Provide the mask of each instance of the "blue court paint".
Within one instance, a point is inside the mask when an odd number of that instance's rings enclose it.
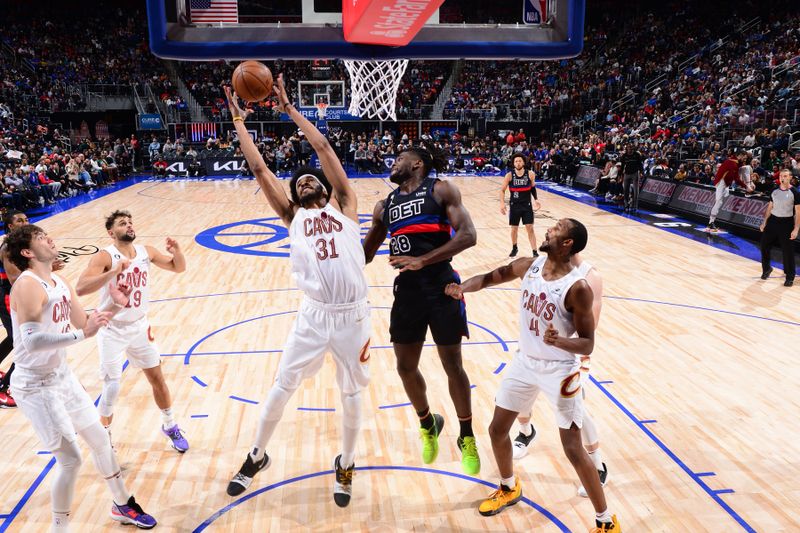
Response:
[[[639,424],[650,424],[657,423],[657,420],[653,419],[647,419],[645,420],[639,420]]]
[[[605,380],[603,381],[599,381],[596,383],[601,384],[612,384],[615,382],[611,380]]]
[[[694,474],[698,477],[703,477],[714,476],[717,474],[714,472],[698,472]]]
[[[9,515],[7,514],[0,514],[0,519],[6,519]]]
[[[190,415],[190,418],[194,419],[207,418],[210,416],[207,414],[197,414],[195,415]]]
[[[755,533],[755,530],[713,490],[695,473],[662,441],[644,424],[639,421],[625,406],[596,379],[590,375],[590,380],[635,424],[676,464],[693,480],[726,512],[746,531],[750,533]]]
[[[258,405],[259,402],[257,401],[252,400],[233,395],[229,395],[230,399],[238,401],[249,404]]]
[[[719,489],[717,490],[713,490],[714,494],[725,494],[734,493],[736,492],[732,489]]]
[[[8,515],[7,514],[5,520],[0,527],[0,533],[5,532],[27,502],[50,471],[55,466],[56,460],[54,457],[49,460],[47,464],[23,495]]]
[[[387,405],[379,406],[379,409],[389,409],[402,407],[411,406],[411,402],[404,402],[406,403],[391,404]]]
[[[300,411],[322,412],[335,412],[335,408],[322,408],[302,407],[298,407],[297,410]]]
[[[280,353],[284,350],[263,350],[241,351],[231,351],[209,352],[193,352],[191,357],[206,356],[231,355],[240,355],[263,354]],[[169,354],[161,354],[162,357],[185,357],[187,353],[171,353]]]
[[[45,450],[41,450],[36,452],[37,455],[52,455],[52,452],[50,451]]]
[[[471,386],[470,384],[470,389],[474,389],[478,387],[477,386],[476,384],[472,384]]]
[[[277,482],[250,493],[236,500],[217,511],[195,528],[192,533],[199,533],[207,529],[215,521],[228,512],[242,504],[266,492],[291,484],[323,476],[333,476],[333,470],[328,470],[295,477]],[[484,480],[462,474],[429,468],[386,465],[388,466],[376,466],[356,467],[355,470],[364,472],[371,471],[381,471],[410,472],[440,475],[472,482],[496,490],[496,485]],[[524,496],[520,501],[533,508],[549,520],[564,533],[572,533],[569,528],[548,510]]]
[[[194,375],[192,375],[191,378],[194,381],[202,387],[207,387],[207,384],[201,380],[201,379]]]
[[[507,363],[503,362],[493,371],[493,374],[497,375],[498,374],[505,368],[506,364]]]

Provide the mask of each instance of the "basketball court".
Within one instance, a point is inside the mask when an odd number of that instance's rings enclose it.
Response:
[[[337,452],[340,408],[331,360],[293,396],[269,448],[274,463],[241,498],[229,498],[224,491],[255,431],[260,406],[271,384],[285,338],[302,296],[289,281],[288,237],[251,180],[142,182],[38,222],[55,238],[59,248],[87,252],[110,244],[101,221],[116,208],[132,211],[139,241],[161,247],[167,234],[181,241],[189,265],[184,275],[155,272],[150,315],[178,418],[193,448],[183,456],[174,452],[152,425],[157,412],[143,373],[126,369],[113,437],[130,489],[159,522],[160,531],[409,531],[588,530],[593,511],[589,501],[576,495],[577,479],[561,448],[551,410],[540,400],[533,411],[539,437],[517,467],[526,500],[495,517],[481,518],[476,507],[497,481],[487,430],[496,388],[518,339],[517,292],[515,284],[467,296],[471,335],[462,352],[472,382],[474,419],[483,466],[479,478],[461,474],[452,401],[439,383],[446,379],[433,347],[425,347],[421,371],[428,377],[431,405],[447,417],[438,460],[429,467],[421,463],[416,419],[397,376],[387,328],[394,272],[382,254],[367,269],[373,315],[370,385],[366,392],[352,503],[346,510],[333,506],[331,462]],[[800,296],[776,280],[760,281],[756,262],[543,190],[536,225],[538,238],[557,217],[575,217],[588,225],[589,243],[584,256],[598,267],[605,280],[606,294],[593,362],[587,405],[599,423],[604,459],[611,469],[606,498],[628,531],[792,531],[800,524],[794,482],[800,467],[782,458],[800,437],[792,415],[800,406],[785,392],[797,378],[789,342],[799,325]],[[7,481],[3,530],[42,531],[50,522],[49,486],[53,457],[42,452],[29,424],[17,410],[3,412],[6,450],[0,471]],[[478,230],[478,245],[457,256],[454,265],[465,278],[508,262],[508,221],[494,208],[501,178],[455,178]],[[107,518],[107,491],[91,464],[81,470],[72,518],[76,532],[117,529]],[[96,344],[91,340],[70,348],[70,365],[94,399],[100,394]],[[391,190],[388,179],[354,179],[365,232],[373,204]],[[91,257],[71,256],[63,274],[74,281]]]

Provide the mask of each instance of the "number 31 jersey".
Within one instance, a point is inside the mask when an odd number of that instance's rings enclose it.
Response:
[[[309,297],[320,302],[330,304],[342,304],[359,302],[366,299],[368,290],[364,273],[365,259],[361,238],[359,225],[328,203],[323,209],[313,209],[299,208],[296,213],[289,228],[292,275],[298,287]]]
[[[113,282],[117,284],[124,283],[131,288],[129,303],[126,307],[114,315],[112,322],[134,322],[145,316],[149,308],[150,294],[150,257],[144,245],[133,245],[136,252],[135,258],[131,259],[128,268],[117,275]],[[115,269],[120,261],[128,259],[112,244],[103,250],[111,255],[111,270]],[[100,290],[100,300],[99,309],[108,309],[113,303],[106,283]]]

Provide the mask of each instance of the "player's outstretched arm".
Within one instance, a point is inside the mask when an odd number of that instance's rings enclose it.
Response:
[[[87,267],[81,274],[75,288],[77,295],[81,296],[95,292],[105,285],[114,280],[116,276],[128,267],[130,263],[127,259],[120,260],[115,269],[111,269],[112,262],[110,254],[106,250],[102,250],[92,257]]]
[[[150,259],[153,264],[163,269],[178,273],[184,272],[186,268],[186,261],[178,242],[170,237],[166,237],[165,243],[167,251],[169,255],[162,253],[152,246],[145,246]]]
[[[355,192],[351,186],[346,173],[337,155],[324,135],[317,129],[315,125],[301,114],[290,102],[286,91],[282,74],[280,74],[273,88],[279,100],[280,110],[286,113],[302,131],[318,156],[322,170],[334,189],[333,193],[343,214],[358,223],[357,198]]]
[[[510,172],[505,175],[503,183],[500,192],[500,198],[499,196],[500,204],[500,211],[502,215],[507,213],[505,202],[505,193],[508,188],[512,178],[512,176]]]
[[[268,202],[288,228],[298,207],[289,200],[277,177],[268,168],[244,124],[244,120],[251,111],[240,109],[237,96],[231,91],[230,87],[226,86],[225,92],[229,108],[238,137],[241,148],[247,162]]]
[[[487,273],[474,276],[460,284],[453,283],[449,284],[445,287],[445,293],[450,296],[456,299],[461,299],[463,293],[476,292],[485,288],[509,282],[523,277],[533,262],[534,258],[524,257],[515,260],[508,264]]]
[[[363,242],[363,246],[365,254],[366,263],[370,263],[387,236],[387,228],[384,223],[383,217],[385,206],[385,201],[381,200],[376,203],[373,213],[371,226]]]

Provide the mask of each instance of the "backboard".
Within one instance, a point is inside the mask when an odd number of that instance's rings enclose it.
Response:
[[[580,53],[583,43],[585,0],[446,0],[438,11],[405,47],[388,47],[345,42],[342,26],[341,0],[147,0],[151,51],[159,57],[184,60],[305,59],[317,60],[330,59],[376,60],[399,59],[553,59],[573,57]],[[396,0],[400,3],[415,0]]]

